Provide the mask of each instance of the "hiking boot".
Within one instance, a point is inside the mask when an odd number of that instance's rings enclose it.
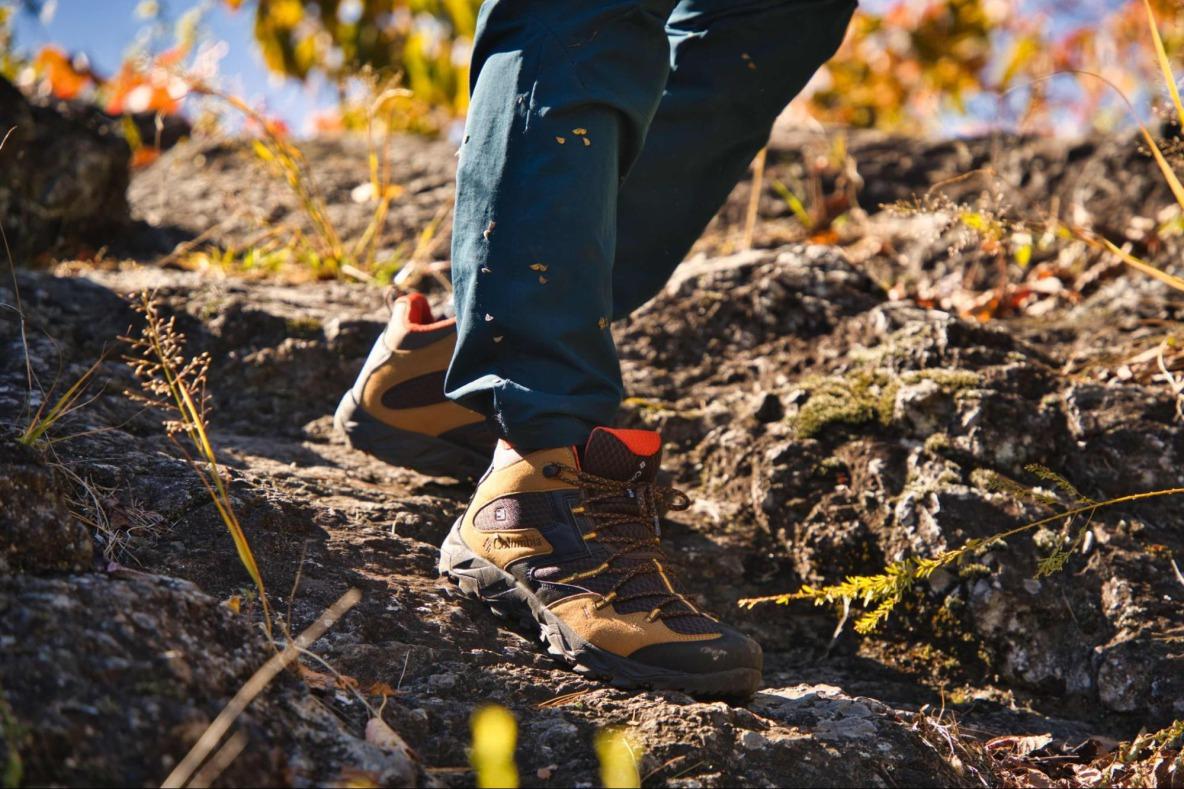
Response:
[[[522,456],[502,443],[466,511],[452,528],[441,550],[440,572],[458,584],[462,592],[491,604],[496,613],[521,613],[539,632],[550,653],[567,661],[575,670],[626,687],[674,689],[709,698],[747,698],[761,682],[762,654],[759,644],[698,609],[672,582],[659,541],[659,518],[668,509],[685,509],[690,503],[684,494],[655,483],[662,446],[657,432],[598,428],[592,433],[581,458],[574,447],[538,451]]]
[[[411,468],[426,474],[459,477],[478,477],[487,466],[496,442],[483,417],[444,398],[444,378],[457,340],[456,319],[434,320],[428,300],[420,294],[411,294],[395,300],[390,321],[375,344],[352,389],[345,394],[336,411],[333,425],[345,435],[350,445],[395,465]]]

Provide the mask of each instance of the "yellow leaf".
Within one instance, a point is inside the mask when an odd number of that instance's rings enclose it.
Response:
[[[518,775],[514,757],[517,733],[517,726],[513,715],[503,707],[495,705],[478,708],[471,718],[472,746],[470,758],[476,773],[477,787],[518,787]]]
[[[1032,244],[1024,244],[1015,249],[1014,254],[1014,258],[1017,264],[1022,268],[1027,268],[1031,260],[1032,254]]]
[[[1026,233],[1017,233],[1012,236],[1013,255],[1015,262],[1022,268],[1027,268],[1031,261],[1033,250],[1033,243],[1030,235]]]
[[[272,23],[279,28],[291,29],[300,23],[304,15],[303,4],[298,0],[275,0],[270,6],[269,16]]]
[[[375,682],[367,689],[367,693],[371,695],[392,696],[397,694],[398,690],[394,688],[385,682]]]
[[[253,150],[256,156],[261,160],[267,162],[274,161],[274,156],[270,149],[259,140],[254,140],[252,143]]]
[[[600,773],[602,784],[607,789],[630,789],[641,786],[637,766],[637,746],[631,741],[627,732],[619,729],[607,729],[596,733],[595,747],[600,764]]]

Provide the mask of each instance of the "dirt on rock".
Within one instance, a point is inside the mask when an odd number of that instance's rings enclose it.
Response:
[[[1184,717],[1184,517],[1177,498],[1161,497],[1097,510],[1082,533],[1057,520],[934,575],[906,596],[880,633],[857,637],[834,608],[803,603],[740,609],[737,600],[840,581],[910,556],[931,556],[1088,500],[1184,486],[1184,424],[1179,397],[1159,376],[1155,348],[1175,330],[1182,299],[1161,283],[1107,274],[1088,293],[1039,317],[977,322],[900,292],[881,273],[891,267],[924,282],[959,262],[929,216],[872,212],[863,226],[875,249],[780,243],[792,233],[779,210],[766,211],[754,250],[726,255],[728,214],[746,197],[740,188],[704,245],[657,298],[615,329],[630,394],[618,421],[663,431],[668,477],[695,501],[663,526],[663,537],[691,596],[763,643],[766,685],[746,706],[605,688],[559,666],[537,647],[537,635],[507,625],[436,578],[436,548],[472,490],[467,482],[423,477],[347,449],[329,418],[386,317],[380,289],[342,282],[284,284],[130,262],[17,272],[27,333],[8,310],[0,318],[0,550],[0,753],[19,753],[26,783],[158,785],[242,684],[271,655],[251,581],[207,492],[153,414],[124,395],[137,386],[115,340],[138,322],[122,295],[150,289],[187,337],[189,353],[210,352],[211,437],[232,478],[230,494],[259,563],[276,617],[298,633],[350,587],[363,596],[292,671],[281,674],[236,723],[244,746],[219,783],[312,785],[363,778],[382,784],[471,785],[469,718],[478,704],[503,703],[518,718],[518,767],[524,785],[598,784],[593,735],[608,726],[628,726],[640,744],[645,785],[1001,785],[1009,775],[982,745],[996,735],[1050,734],[1057,747],[1094,749]],[[224,206],[283,204],[282,186],[249,176],[245,151],[177,146],[132,184],[132,209],[180,237],[208,231]],[[451,199],[449,146],[403,139],[397,154],[412,188],[388,243],[437,216]],[[28,365],[59,393],[107,351],[84,404],[52,429],[52,442],[25,448],[16,439],[42,395],[26,381]],[[365,179],[359,141],[313,144],[311,166],[325,159],[327,199],[344,217],[354,211],[345,160]],[[921,191],[949,170],[952,144],[910,147],[908,171]],[[1064,169],[1082,157],[1050,160],[1031,193],[1079,176]],[[366,730],[376,713],[413,749],[411,758]],[[1066,551],[1063,571],[1037,578],[1038,563],[1056,549]],[[772,158],[785,179],[801,157],[787,150]],[[1094,145],[1091,156],[1114,158],[1115,143]],[[0,302],[15,304],[13,284],[3,282]],[[181,177],[200,155],[202,178]],[[185,226],[174,200],[192,207]]]

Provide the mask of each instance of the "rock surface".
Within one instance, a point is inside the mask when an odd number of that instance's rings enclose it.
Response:
[[[616,329],[631,397],[619,421],[663,430],[670,476],[696,503],[664,526],[663,535],[692,596],[761,641],[768,661],[764,689],[746,706],[704,703],[673,693],[630,693],[598,686],[558,666],[537,648],[537,636],[506,627],[479,605],[455,598],[435,577],[436,548],[471,491],[463,484],[390,467],[348,449],[331,431],[329,415],[385,318],[379,290],[347,282],[286,285],[128,263],[19,273],[31,363],[42,380],[68,385],[135,321],[120,295],[150,288],[187,335],[190,352],[210,352],[213,440],[233,479],[230,491],[280,617],[300,631],[351,586],[362,590],[362,601],[311,648],[343,679],[309,656],[302,673],[279,676],[237,723],[246,745],[221,782],[319,784],[361,777],[379,783],[470,785],[468,720],[477,703],[504,703],[519,720],[518,766],[525,785],[597,784],[594,732],[625,725],[642,745],[641,775],[658,785],[997,785],[1004,777],[980,743],[993,735],[1051,733],[1058,743],[1126,737],[1184,716],[1183,585],[1172,568],[1184,561],[1184,516],[1176,498],[1157,499],[1098,511],[1061,573],[1035,579],[1036,561],[1067,542],[1059,523],[936,575],[904,600],[884,631],[866,639],[836,628],[836,611],[804,604],[740,611],[735,601],[878,570],[888,561],[950,549],[1052,511],[989,482],[1001,474],[1070,504],[1073,497],[1025,469],[1041,463],[1094,499],[1184,484],[1184,433],[1175,397],[1141,356],[1179,313],[1179,299],[1158,283],[1116,279],[1039,321],[974,322],[891,295],[873,273],[907,248],[912,272],[956,265],[922,219],[872,220],[890,238],[862,265],[834,248],[794,245],[692,259],[654,301]],[[22,332],[9,311],[0,312],[0,540],[8,566],[0,585],[0,710],[18,724],[0,729],[21,754],[28,783],[158,783],[268,654],[251,585],[212,503],[153,415],[123,396],[135,383],[115,353],[106,358],[82,408],[53,428],[54,444],[24,449],[14,439],[45,394],[28,395]],[[408,146],[397,155],[425,180],[406,202],[408,228],[447,204],[448,146]],[[228,148],[205,182],[185,183],[194,216],[229,203],[225,183],[251,184],[254,203],[275,197]],[[177,217],[159,188],[196,149],[181,145],[141,176],[131,193],[138,212],[166,225]],[[416,759],[366,739],[367,723],[380,708],[382,719],[410,745]],[[331,202],[345,214],[350,178],[343,176]],[[357,152],[325,142],[331,162]],[[783,222],[775,217],[761,231],[775,239]],[[0,302],[16,301],[6,281]]]

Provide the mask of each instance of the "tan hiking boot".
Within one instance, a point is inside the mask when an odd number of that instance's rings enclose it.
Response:
[[[455,524],[441,549],[440,569],[467,594],[484,600],[503,613],[523,612],[533,617],[550,652],[572,664],[577,671],[607,679],[617,686],[674,689],[705,697],[740,698],[752,695],[761,682],[762,654],[759,644],[699,610],[672,583],[659,542],[659,519],[666,508],[683,509],[690,503],[683,494],[653,482],[660,462],[661,442],[656,432],[599,428],[590,436],[581,461],[574,447],[544,450],[521,456],[502,444],[463,516]]]
[[[334,426],[345,435],[350,445],[390,463],[429,474],[457,477],[478,476],[487,466],[496,441],[483,416],[455,404],[444,397],[444,379],[457,339],[455,319],[434,320],[428,300],[419,293],[399,297],[392,306],[392,317],[373,348],[353,387],[344,396],[335,412]]]

